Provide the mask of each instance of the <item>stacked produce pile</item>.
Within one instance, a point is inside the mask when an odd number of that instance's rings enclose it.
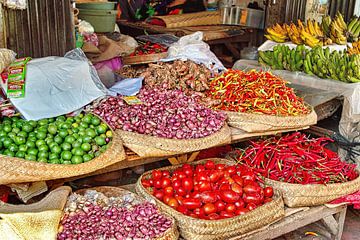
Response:
[[[181,213],[196,218],[214,220],[228,218],[243,214],[254,209],[259,206],[263,205],[264,203],[272,201],[273,191],[272,187],[261,187],[255,179],[254,173],[241,166],[227,166],[223,164],[216,164],[209,159],[205,164],[199,164],[195,166],[185,164],[170,173],[169,171],[154,170],[149,178],[142,178],[141,183],[146,188],[158,199]]]
[[[161,45],[156,43],[146,42],[147,43],[140,42],[140,43],[139,47],[136,48],[134,52],[129,55],[132,56],[138,56],[152,54],[156,54],[160,53],[167,52],[167,48]]]
[[[334,43],[342,45],[346,45],[347,40],[352,42],[357,41],[360,33],[360,20],[357,18],[353,18],[347,25],[345,22],[342,15],[338,12],[333,20],[328,16],[324,16],[320,25],[314,20],[308,20],[306,25],[300,20],[298,20],[298,24],[291,23],[290,25],[286,24],[281,25],[277,24],[271,27],[267,28],[267,34],[264,36],[268,39],[280,43],[284,43],[290,39],[294,44],[305,44],[311,47],[328,45]]]
[[[343,162],[336,153],[325,147],[332,140],[327,138],[310,138],[301,132],[297,132],[278,137],[272,137],[267,139],[254,142],[245,150],[237,150],[237,159],[241,165],[243,165],[255,172],[260,180],[264,177],[274,180],[288,183],[307,184],[322,184],[341,183],[353,180],[357,178],[356,165]]]
[[[62,219],[57,239],[59,240],[72,239],[153,239],[160,236],[172,226],[172,221],[160,213],[156,206],[148,202],[141,202],[134,198],[132,194],[127,194],[120,197],[107,197],[101,193],[93,190],[87,190],[85,195],[73,194],[70,196],[64,211],[64,215]]]
[[[331,52],[329,48],[324,49],[321,47],[317,47],[307,50],[302,44],[291,50],[288,46],[282,45],[278,45],[273,48],[273,51],[259,51],[259,62],[263,65],[269,66],[273,69],[284,69],[292,71],[303,71],[308,74],[317,76],[321,78],[329,78],[345,82],[360,82],[360,55],[356,54],[350,55],[345,51],[343,52],[333,51]]]
[[[75,117],[70,117],[60,116],[56,118],[44,119],[37,121],[28,121],[15,117],[9,118],[5,118],[0,125],[0,153],[7,156],[14,157],[23,158],[30,161],[36,161],[46,163],[61,164],[77,164],[89,161],[103,152],[107,149],[108,144],[111,140],[112,134],[107,125],[101,122],[99,118],[91,114],[81,114]]]
[[[205,107],[198,102],[199,95],[188,96],[179,90],[161,90],[156,88],[154,89],[142,89],[137,97],[141,102],[141,104],[129,105],[125,102],[121,96],[107,98],[94,109],[94,113],[103,118],[112,128],[158,137],[174,139],[194,139],[208,136],[220,130],[224,125],[226,117],[225,114],[215,111]]]
[[[214,109],[235,112],[241,112],[263,114],[281,116],[296,116],[310,113],[310,109],[305,105],[302,98],[296,96],[293,89],[286,86],[287,82],[269,72],[260,72],[253,70],[248,72],[244,72],[239,70],[230,70],[215,78],[210,84],[210,88],[208,93],[212,98],[220,101],[220,104],[213,106]]]

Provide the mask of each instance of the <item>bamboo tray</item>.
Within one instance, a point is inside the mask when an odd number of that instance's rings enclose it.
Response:
[[[152,54],[135,56],[127,56],[122,58],[124,66],[125,65],[134,65],[150,63],[159,61],[160,60],[167,57],[167,52],[163,52],[165,53]]]

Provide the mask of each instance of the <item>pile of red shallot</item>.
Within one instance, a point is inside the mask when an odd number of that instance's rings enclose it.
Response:
[[[218,131],[223,127],[226,117],[224,113],[212,110],[204,106],[199,103],[200,95],[187,96],[180,90],[142,89],[137,97],[141,100],[142,104],[128,105],[121,96],[115,97],[110,97],[101,102],[93,111],[96,114],[103,118],[112,128],[154,136],[172,139],[194,139],[208,136]]]
[[[62,219],[57,239],[60,240],[75,239],[79,240],[98,239],[153,239],[160,236],[173,225],[172,220],[161,214],[154,204],[147,202],[140,202],[133,198],[132,194],[125,195],[122,197],[114,197],[108,198],[100,193],[92,190],[87,192],[85,196],[73,193],[70,197],[70,201],[65,209],[65,213]]]

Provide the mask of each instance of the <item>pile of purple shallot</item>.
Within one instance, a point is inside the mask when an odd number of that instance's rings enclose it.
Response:
[[[62,219],[58,235],[56,240],[62,240],[75,239],[79,240],[112,239],[120,240],[131,239],[153,239],[160,236],[170,228],[172,227],[172,220],[161,214],[154,204],[147,202],[139,202],[132,197],[132,194],[126,195],[121,198],[108,198],[96,191],[88,191],[86,196],[75,194],[71,195],[70,200],[65,209],[65,213]]]
[[[103,118],[112,128],[154,136],[172,139],[194,139],[208,136],[220,130],[226,121],[226,114],[212,110],[200,104],[200,96],[196,94],[189,96],[186,95],[180,90],[142,89],[137,97],[141,100],[142,104],[132,105],[128,105],[121,96],[115,97],[110,97],[101,102],[93,111],[96,114]]]

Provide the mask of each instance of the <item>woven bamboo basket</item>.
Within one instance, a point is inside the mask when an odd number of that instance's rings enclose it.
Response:
[[[261,206],[245,214],[231,218],[219,220],[207,220],[197,219],[184,215],[168,206],[151,195],[148,190],[143,187],[141,183],[141,179],[150,177],[152,171],[148,171],[141,176],[136,184],[136,191],[138,194],[146,199],[153,201],[155,200],[160,209],[174,217],[178,224],[181,236],[190,240],[204,240],[227,239],[231,237],[240,235],[265,226],[268,225],[284,216],[284,203],[279,193],[277,191],[272,201]],[[232,165],[236,162],[225,159],[210,159],[217,163],[223,163],[227,165]],[[170,166],[168,167],[160,168],[160,170],[166,170],[173,171],[180,166]],[[195,165],[203,163],[207,160],[201,160],[191,164]]]
[[[247,132],[260,132],[280,130],[291,129],[297,129],[313,125],[317,123],[317,116],[315,111],[311,107],[311,113],[306,115],[296,116],[277,116],[261,114],[242,113],[225,111],[228,117],[227,123],[232,127],[238,128]]]
[[[174,155],[184,153],[197,151],[219,145],[224,144],[231,144],[231,130],[225,123],[224,127],[217,132],[209,136],[203,138],[195,139],[170,139],[162,138],[120,130],[116,130],[116,133],[120,135],[123,141],[125,146],[130,149],[141,157],[153,157]]]
[[[101,187],[97,187],[86,189],[82,189],[75,192],[82,195],[84,194],[86,190],[95,190],[104,194],[105,196],[110,197],[120,197],[125,194],[132,194],[134,198],[140,201],[144,201],[146,200],[133,193],[127,190],[120,188],[116,187],[102,186]],[[179,237],[179,232],[176,225],[174,218],[169,215],[169,214],[163,212],[160,214],[162,214],[172,220],[172,226],[162,235],[156,238],[153,239],[155,240],[177,240]]]
[[[355,192],[360,190],[360,177],[348,182],[331,184],[326,185],[320,184],[309,184],[305,185],[288,183],[280,182],[265,178],[265,183],[280,191],[282,194],[285,204],[289,207],[307,207],[320,205],[324,204],[341,197]]]
[[[124,66],[125,65],[134,65],[150,63],[157,62],[162,59],[167,57],[167,52],[165,52],[163,53],[151,54],[135,56],[127,56],[122,58]]]
[[[163,21],[163,22],[167,28],[172,28],[187,27],[191,26],[212,25],[216,25],[221,24],[221,15],[219,11],[203,11],[203,12],[174,15],[160,16],[152,17],[147,20],[147,22],[149,22],[153,19],[157,19]]]
[[[71,165],[42,163],[33,161],[29,161],[24,159],[0,155],[0,184],[5,184],[27,182],[41,181],[72,177],[87,174],[106,167],[123,160],[126,158],[125,151],[120,136],[113,134],[113,138],[109,145],[108,149],[104,153],[90,161],[84,163]]]

